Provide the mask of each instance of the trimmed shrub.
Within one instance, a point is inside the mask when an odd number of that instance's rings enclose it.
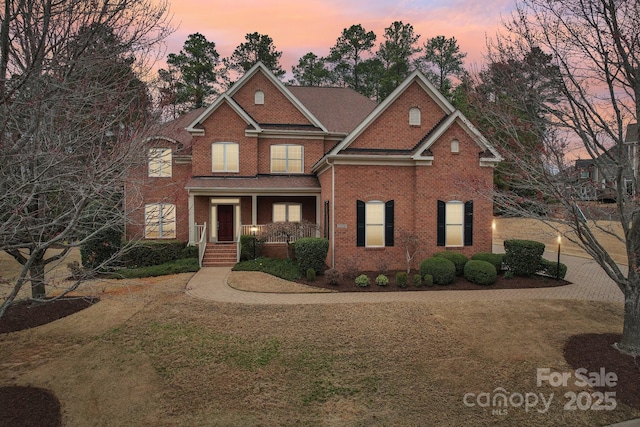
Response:
[[[420,265],[420,273],[423,277],[428,274],[432,276],[434,284],[445,285],[453,283],[455,281],[456,273],[456,268],[454,263],[449,259],[442,257],[436,257],[434,256],[423,261]]]
[[[397,272],[395,277],[396,283],[397,286],[401,288],[406,288],[408,284],[408,274],[405,272]]]
[[[376,284],[380,286],[387,286],[389,283],[389,279],[383,274],[381,274],[377,276],[375,280]]]
[[[136,243],[130,247],[125,249],[122,258],[124,265],[129,268],[145,267],[167,263],[180,259],[187,245],[183,242],[173,240],[171,241],[155,241]]]
[[[505,254],[504,258],[504,262],[509,270],[516,276],[526,276],[535,274],[539,268],[545,247],[544,243],[528,240],[513,239],[504,241]]]
[[[316,277],[316,271],[312,268],[308,268],[306,271],[306,277],[307,281],[311,282],[315,281]]]
[[[334,269],[329,269],[324,272],[324,275],[330,285],[338,285],[342,277],[341,273],[338,270]]]
[[[370,280],[368,276],[364,274],[363,274],[356,277],[355,282],[356,285],[360,287],[365,287],[369,286],[370,282]]]
[[[455,266],[456,276],[462,276],[464,272],[464,267],[468,259],[466,256],[460,253],[451,251],[445,251],[434,254],[435,257],[442,257],[447,259],[453,262]]]
[[[559,263],[542,258],[540,266],[538,272],[547,276],[554,278],[564,279],[567,272],[567,266],[561,262],[559,265],[559,273],[558,270],[558,264]]]
[[[313,268],[317,274],[321,273],[324,269],[324,268],[329,246],[329,240],[322,238],[318,238],[311,237],[298,239],[295,243],[295,256],[299,264],[301,270],[305,271],[310,268]]]
[[[501,271],[504,257],[504,254],[497,254],[485,252],[474,254],[471,258],[471,260],[480,260],[488,262],[492,264],[495,268],[497,272]]]
[[[198,258],[199,253],[198,250],[198,246],[196,245],[188,245],[181,251],[180,258],[178,259]]]
[[[240,261],[250,260],[254,259],[254,243],[255,245],[255,254],[256,258],[261,257],[262,253],[262,248],[264,243],[261,239],[256,238],[252,235],[240,235]]]
[[[97,234],[82,245],[80,249],[82,266],[87,269],[93,269],[110,260],[120,251],[122,243],[122,231],[118,228],[108,228]]]
[[[416,287],[421,287],[423,283],[422,282],[422,276],[419,274],[414,274],[413,279],[413,285]]]
[[[289,259],[259,258],[255,260],[243,261],[236,264],[232,269],[234,271],[261,271],[286,280],[293,281],[297,280],[303,277],[297,263]]]
[[[425,274],[423,282],[424,286],[430,287],[433,286],[434,283],[433,276],[429,274]]]
[[[464,277],[469,281],[481,285],[489,285],[494,283],[497,278],[497,272],[493,264],[487,261],[479,260],[471,260],[464,266]]]

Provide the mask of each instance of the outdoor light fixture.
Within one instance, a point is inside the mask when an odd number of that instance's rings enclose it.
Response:
[[[557,239],[558,248],[557,255],[557,259],[556,276],[556,280],[559,280],[560,268],[560,261],[561,241],[561,236],[562,235],[558,234]]]
[[[256,256],[256,248],[257,240],[256,235],[257,231],[257,227],[255,225],[251,227],[251,231],[253,236],[253,258],[255,262]]]

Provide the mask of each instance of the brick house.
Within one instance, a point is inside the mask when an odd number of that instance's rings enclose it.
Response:
[[[327,264],[338,269],[377,270],[383,265],[390,269],[405,269],[405,243],[410,236],[418,241],[422,258],[440,250],[453,250],[468,254],[491,250],[493,168],[501,157],[468,120],[448,102],[420,72],[413,73],[380,105],[348,88],[286,86],[261,64],[256,65],[206,109],[195,111],[161,127],[149,141],[149,164],[140,175],[134,194],[141,206],[127,232],[129,239],[139,234],[151,239],[174,238],[193,243],[207,242],[204,265],[236,261],[239,235],[249,234],[272,222],[304,220],[319,225],[316,234],[330,239]],[[264,245],[271,255],[284,255],[284,243],[275,241]],[[226,250],[229,255],[214,252]]]

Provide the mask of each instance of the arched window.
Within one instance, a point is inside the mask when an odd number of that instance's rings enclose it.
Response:
[[[451,152],[454,153],[459,153],[459,141],[456,139],[455,139],[451,141]]]
[[[416,107],[412,107],[409,111],[409,125],[412,126],[420,126],[421,124],[421,113],[420,109]]]
[[[260,90],[257,90],[254,95],[255,103],[257,105],[263,105],[264,103],[264,92]]]

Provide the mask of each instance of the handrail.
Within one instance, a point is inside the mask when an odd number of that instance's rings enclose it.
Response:
[[[202,227],[202,232],[199,238],[198,244],[199,262],[199,267],[202,268],[202,263],[204,256],[206,248],[206,225],[207,227],[206,221]]]
[[[299,235],[288,236],[284,234],[278,235],[272,235],[268,237],[263,241],[266,243],[287,243],[287,239],[291,239],[289,243],[295,242],[297,239],[305,237],[317,237],[317,230],[313,229],[307,230],[300,230]],[[242,229],[241,234],[246,235],[253,235],[254,231],[251,229],[255,227],[255,232],[259,237],[265,225],[242,225]]]

